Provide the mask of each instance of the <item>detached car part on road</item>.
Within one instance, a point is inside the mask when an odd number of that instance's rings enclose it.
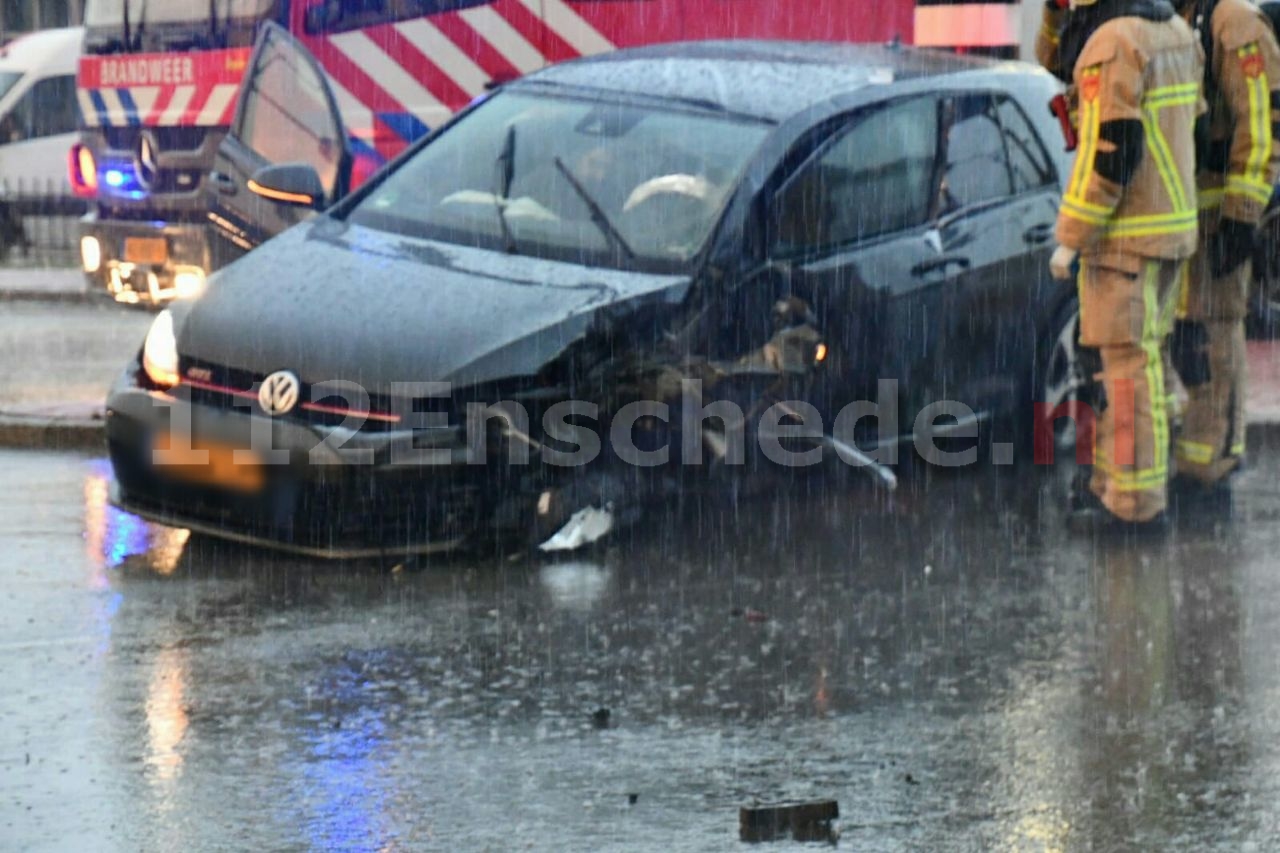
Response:
[[[617,512],[689,489],[738,490],[794,473],[762,460],[757,443],[774,440],[794,450],[825,448],[827,459],[870,463],[864,453],[908,440],[917,414],[942,399],[964,402],[976,421],[1029,421],[1033,396],[1073,392],[1073,287],[1050,279],[1046,268],[1063,166],[1048,144],[1057,128],[1045,107],[1057,84],[1031,67],[889,47],[753,42],[705,42],[636,49],[556,66],[509,85],[473,106],[331,209],[253,251],[210,280],[204,293],[159,315],[141,353],[109,395],[107,429],[119,506],[148,518],[217,535],[327,556],[438,550],[498,538],[540,542],[591,507]],[[264,167],[252,179],[270,203],[308,205],[316,177],[306,165]],[[830,427],[845,403],[879,399],[883,379],[898,382],[896,407],[836,440]],[[717,402],[731,403],[746,416],[744,465],[725,422],[682,418]],[[602,448],[587,466],[557,464],[594,437]],[[811,412],[826,425],[817,435],[788,430]],[[503,408],[510,416],[467,421],[476,406]],[[888,486],[893,474],[869,463],[863,467]],[[945,419],[933,434],[975,426]],[[643,407],[653,403],[671,404],[666,420]],[[621,428],[632,457],[608,439]]]

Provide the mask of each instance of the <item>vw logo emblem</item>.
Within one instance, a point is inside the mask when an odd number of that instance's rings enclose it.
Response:
[[[263,410],[270,416],[284,415],[293,410],[299,400],[301,386],[298,377],[290,371],[282,370],[271,374],[264,379],[258,393],[258,400]]]
[[[144,131],[139,136],[134,157],[134,168],[136,179],[143,190],[150,190],[158,174],[157,153],[157,146],[154,139],[150,133]]]

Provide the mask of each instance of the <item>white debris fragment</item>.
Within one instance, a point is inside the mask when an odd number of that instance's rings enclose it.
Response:
[[[551,537],[539,546],[539,550],[546,552],[575,550],[599,540],[609,533],[614,528],[614,517],[610,508],[586,507],[573,514],[565,525]]]

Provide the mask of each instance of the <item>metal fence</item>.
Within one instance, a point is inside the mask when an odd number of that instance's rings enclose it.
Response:
[[[79,263],[77,221],[87,210],[87,202],[72,195],[64,180],[19,180],[0,181],[0,265],[11,267],[76,267]]]

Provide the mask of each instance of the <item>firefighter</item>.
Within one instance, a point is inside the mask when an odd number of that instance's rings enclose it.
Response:
[[[1240,465],[1245,443],[1245,331],[1255,232],[1270,199],[1280,163],[1275,137],[1280,95],[1280,50],[1269,22],[1257,6],[1245,0],[1180,0],[1180,11],[1193,25],[1198,25],[1206,57],[1204,89],[1209,105],[1207,138],[1201,146],[1199,175],[1200,249],[1189,267],[1187,291],[1173,339],[1172,356],[1190,396],[1175,450],[1177,473],[1172,489],[1178,504],[1230,501],[1227,478]]]
[[[1067,22],[1070,5],[1068,0],[1046,0],[1042,13],[1041,26],[1037,33],[1035,44],[1035,54],[1039,62],[1044,68],[1067,84],[1071,83],[1072,67],[1062,61],[1061,36]]]
[[[1097,421],[1094,467],[1087,487],[1073,490],[1072,526],[1153,529],[1164,520],[1170,439],[1164,367],[1184,266],[1195,250],[1197,230],[1194,125],[1204,106],[1200,91],[1202,53],[1191,30],[1167,0],[1072,0],[1070,18],[1062,33],[1062,62],[1071,62],[1078,101],[1079,144],[1055,230],[1059,245],[1050,261],[1054,276],[1065,279],[1079,260],[1080,342],[1100,351],[1106,404]]]

